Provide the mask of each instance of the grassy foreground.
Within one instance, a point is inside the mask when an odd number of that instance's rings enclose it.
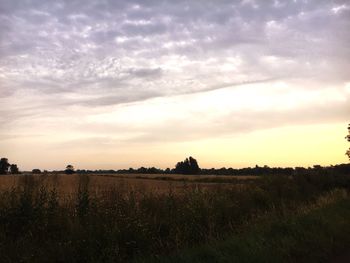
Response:
[[[329,262],[340,254],[347,253],[350,246],[350,199],[346,198],[337,201],[337,202],[315,210],[307,214],[292,216],[282,219],[280,217],[270,218],[268,222],[255,225],[249,231],[229,238],[224,241],[209,244],[190,249],[169,257],[151,258],[144,260],[139,260],[136,262],[154,262],[165,263],[180,262],[189,263],[200,262],[204,263],[223,262],[293,262]]]
[[[90,176],[81,176],[77,184],[75,193],[63,196],[56,192],[61,178],[21,176],[16,186],[0,193],[0,248],[1,262],[132,262],[141,258],[143,259],[185,262],[235,262],[282,262],[300,262],[305,261],[312,262],[330,257],[334,251],[347,243],[349,235],[349,215],[348,192],[350,188],[350,176],[316,175],[282,176],[268,176],[247,184],[212,188],[207,189],[195,184],[184,184],[182,191],[169,188],[164,194],[141,190],[137,191],[124,184],[119,184],[103,189],[89,188]],[[55,184],[50,187],[44,182],[52,178]],[[164,258],[179,253],[177,257]],[[204,244],[208,244],[203,247],[195,248]]]

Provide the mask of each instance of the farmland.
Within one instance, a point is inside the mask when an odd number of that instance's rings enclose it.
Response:
[[[200,187],[201,188],[230,187],[239,184],[241,185],[258,179],[257,176],[231,176],[201,175],[191,176],[172,174],[123,174],[119,175],[113,174],[88,174],[90,191],[100,192],[112,187],[122,186],[137,191],[144,191],[156,193],[164,193],[170,190],[175,191],[180,191],[186,188]],[[81,175],[75,174],[69,175],[61,173],[50,173],[38,175],[33,175],[30,173],[23,173],[25,174],[14,176],[10,175],[2,176],[0,178],[0,190],[5,190],[16,186],[26,176],[31,176],[47,188],[51,189],[55,188],[61,194],[72,194],[76,192]]]
[[[350,176],[338,174],[312,174],[289,176],[268,176],[254,177],[170,175],[121,174],[77,174],[69,175],[49,173],[38,175],[26,174],[0,177],[1,192],[0,205],[0,254],[5,255],[4,262],[131,262],[176,261],[193,262],[193,258],[200,250],[202,256],[208,254],[216,258],[224,257],[217,254],[234,248],[237,254],[228,254],[239,262],[248,257],[251,262],[256,262],[260,254],[269,254],[270,247],[265,245],[271,242],[276,245],[273,256],[282,258],[287,257],[289,262],[312,262],[314,255],[307,250],[298,250],[295,245],[299,242],[310,242],[310,246],[321,247],[325,252],[321,255],[325,260],[333,257],[335,252],[343,251],[350,235],[343,235],[348,232],[349,212],[349,196]],[[307,241],[300,235],[306,228],[309,235],[319,236],[321,238]],[[307,229],[309,223],[315,224],[320,227]],[[329,223],[332,219],[337,223],[329,229]],[[319,217],[313,214],[325,216],[324,221],[319,222]],[[249,247],[258,254],[252,254],[246,249]],[[287,235],[285,242],[279,239]],[[210,258],[199,262],[211,262]],[[330,213],[329,209],[333,209],[337,213]]]

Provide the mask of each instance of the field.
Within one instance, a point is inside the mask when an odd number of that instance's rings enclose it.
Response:
[[[102,191],[111,187],[121,185],[125,186],[136,191],[146,191],[156,193],[164,193],[170,190],[175,191],[180,191],[187,187],[194,188],[192,187],[211,188],[221,186],[229,187],[233,185],[248,183],[258,178],[255,176],[227,176],[205,175],[198,175],[192,176],[171,174],[122,174],[118,175],[114,174],[88,174],[90,191]],[[79,181],[79,175],[75,174],[69,175],[64,174],[48,173],[50,174],[32,175],[35,178],[50,189],[54,187],[57,189],[60,194],[73,194],[76,192]],[[16,176],[10,175],[0,176],[0,190],[5,190],[16,186],[18,183],[25,174]],[[31,175],[30,172],[26,175]]]
[[[290,176],[263,176],[259,177],[156,175],[132,174],[93,174],[87,175],[79,174],[69,175],[48,173],[39,175],[0,176],[0,252],[3,262],[274,262],[278,262],[282,259],[288,262],[327,262],[350,247],[350,207],[349,203],[350,177],[345,175],[329,174],[310,174]]]

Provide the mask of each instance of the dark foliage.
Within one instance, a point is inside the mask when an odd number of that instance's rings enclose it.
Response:
[[[0,161],[0,174],[7,174],[8,172],[8,168],[9,170],[10,165],[7,158],[1,158]]]
[[[283,168],[277,167],[271,168],[265,165],[266,166],[261,167],[257,165],[256,166],[252,168],[250,167],[237,169],[231,168],[225,168],[225,167],[217,169],[213,168],[209,169],[203,169],[201,170],[201,174],[208,175],[255,175],[253,176],[266,175],[268,174],[273,175],[292,175],[294,171],[294,169],[289,167],[287,168]]]
[[[200,169],[198,165],[197,160],[192,157],[188,157],[190,158],[186,158],[184,161],[180,162],[177,163],[175,169],[174,168],[174,173],[179,174],[198,174],[200,173]]]
[[[215,168],[207,169],[202,167],[197,173],[193,172],[195,171],[189,172],[189,165],[184,162],[178,163],[180,169],[176,170],[176,168],[171,170],[167,167],[165,170],[153,167],[149,168],[142,167],[137,169],[129,168],[130,169],[112,170],[77,170],[76,173],[87,174],[177,174],[175,173],[184,174],[216,175],[239,176],[243,176],[250,175],[254,176],[269,175],[284,175],[289,176],[301,174],[314,174],[320,172],[330,174],[350,174],[350,164],[343,164],[328,166],[322,167],[324,166],[316,165],[313,167],[303,168],[305,167],[297,167],[293,168],[289,167],[286,168],[278,167],[259,166],[235,169],[236,168],[225,168],[225,167],[217,169]],[[186,172],[183,171],[187,168]]]
[[[12,174],[19,174],[19,170],[17,166],[17,164],[10,164],[7,158],[1,158],[0,161],[0,174],[5,175],[3,174],[8,174],[10,172]]]
[[[37,169],[33,169],[32,172],[34,174],[41,174],[41,170],[36,168]]]
[[[13,174],[19,174],[19,170],[16,164],[11,164],[10,167],[10,173]]]
[[[66,166],[65,173],[68,174],[74,174],[75,172],[74,167],[73,166],[69,164],[69,165]]]
[[[350,125],[349,123],[348,130],[348,135],[346,137],[347,141],[350,142]],[[350,161],[350,148],[349,148],[346,153],[347,157],[348,155],[348,157]]]

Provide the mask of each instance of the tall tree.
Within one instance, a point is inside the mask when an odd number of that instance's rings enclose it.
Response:
[[[198,174],[200,171],[200,169],[197,162],[193,157],[188,157],[190,158],[187,158],[183,161],[177,163],[175,167],[174,172],[180,174]]]
[[[11,174],[19,174],[19,170],[17,166],[17,164],[11,164],[10,166],[10,170]]]
[[[189,162],[190,170],[191,174],[197,174],[201,171],[200,170],[197,160],[192,157],[189,157]]]
[[[348,135],[346,137],[347,141],[350,142],[350,123],[348,126]],[[346,153],[346,156],[347,154],[350,161],[350,148],[349,148]]]
[[[10,165],[7,158],[1,158],[0,161],[0,174],[7,174],[8,172],[8,168],[9,170]]]

